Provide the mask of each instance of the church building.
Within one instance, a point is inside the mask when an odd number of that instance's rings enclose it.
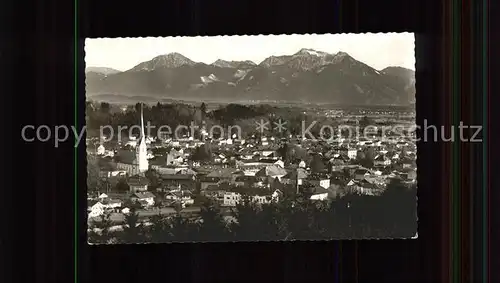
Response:
[[[139,143],[136,147],[135,156],[133,151],[123,150],[119,153],[119,160],[117,163],[117,169],[120,170],[126,171],[129,176],[137,175],[138,174],[142,174],[149,169],[149,163],[147,157],[147,147],[145,137],[144,127],[143,110],[141,103],[141,134]]]

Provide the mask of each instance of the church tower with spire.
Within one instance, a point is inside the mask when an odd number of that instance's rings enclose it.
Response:
[[[140,142],[136,149],[136,157],[138,165],[139,172],[142,173],[146,172],[149,168],[149,166],[147,156],[147,148],[145,138],[144,126],[143,111],[143,105],[141,102],[141,133]]]

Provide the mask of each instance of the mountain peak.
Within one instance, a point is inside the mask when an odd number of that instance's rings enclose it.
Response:
[[[249,65],[257,66],[255,65],[258,65],[254,62],[250,60],[246,60],[241,62]]]
[[[154,70],[158,68],[176,68],[185,65],[193,66],[196,63],[179,53],[176,52],[160,55],[155,57],[149,61],[143,62],[131,69],[133,71],[150,71]]]
[[[272,55],[261,62],[260,65],[265,67],[269,67],[281,65],[285,64],[290,58],[292,56],[276,56]]]
[[[330,63],[336,64],[337,63],[344,62],[347,58],[347,61],[351,61],[352,62],[357,61],[347,53],[342,51],[340,51],[333,55],[333,56],[330,61]]]
[[[384,71],[394,71],[409,72],[413,72],[415,71],[404,67],[398,66],[389,66],[380,71],[386,72]]]
[[[303,48],[296,53],[293,55],[309,55],[321,57],[328,55],[328,53],[314,50],[309,48]]]
[[[337,52],[335,55],[335,57],[342,58],[347,57],[351,57],[348,53],[341,51]]]
[[[241,61],[228,61],[220,59],[219,59],[210,65],[223,68],[247,68],[252,67],[256,65],[255,63],[249,60]]]
[[[380,71],[386,74],[393,75],[406,78],[410,78],[415,76],[415,71],[403,67],[397,66],[391,66],[387,67]]]
[[[120,73],[121,71],[114,69],[106,67],[86,67],[85,72],[88,73],[92,72],[105,75],[105,76],[113,74]]]
[[[231,63],[231,62],[225,60],[219,59],[216,60],[216,61],[211,64],[212,65],[217,67],[226,68],[230,68],[234,66]]]

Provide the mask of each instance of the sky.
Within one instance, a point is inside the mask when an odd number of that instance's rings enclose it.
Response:
[[[415,70],[414,40],[414,33],[370,33],[362,34],[286,35],[232,36],[198,37],[157,37],[135,38],[109,38],[85,39],[86,67],[106,67],[124,71],[132,68],[141,62],[148,61],[157,56],[174,52],[179,53],[196,62],[210,64],[219,59],[230,61],[237,61],[250,60],[258,64],[270,56],[292,55],[303,48],[308,48],[329,53],[346,52],[356,59],[378,70],[391,66],[399,66]]]

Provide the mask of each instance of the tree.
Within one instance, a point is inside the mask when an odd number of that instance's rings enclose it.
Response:
[[[408,155],[406,147],[403,147],[400,154],[400,159],[402,159],[406,157]]]
[[[119,241],[123,243],[140,243],[146,241],[143,224],[139,222],[139,216],[134,207],[130,208],[130,213],[125,216],[125,225],[123,225],[123,232],[120,234]]]
[[[142,112],[141,111],[141,107],[142,103],[139,102],[135,104],[135,111],[138,113]]]
[[[86,114],[89,115],[94,114],[92,113],[94,110],[94,106],[92,102],[90,101],[86,101]]]
[[[153,191],[160,187],[161,186],[161,182],[160,177],[157,171],[153,169],[149,169],[145,172],[145,176],[148,180],[149,181],[148,190],[152,190]]]
[[[278,177],[275,177],[272,184],[271,185],[271,189],[274,190],[278,190],[282,191],[283,189],[283,184],[280,182]]]
[[[371,126],[373,125],[373,121],[369,118],[366,116],[365,116],[360,120],[359,124],[361,128],[366,128],[367,126]]]
[[[315,173],[320,173],[324,171],[325,167],[321,156],[317,154],[315,156],[314,154],[310,167],[312,172]]]
[[[206,202],[201,208],[200,216],[203,221],[201,223],[199,227],[199,237],[205,241],[230,241],[231,237],[226,221],[218,208],[210,202]]]
[[[163,207],[163,203],[164,199],[163,195],[164,194],[155,196],[154,201],[154,202],[153,206],[161,212],[161,208]]]
[[[288,154],[289,150],[289,146],[288,143],[285,143],[284,145],[280,147],[277,151],[278,155],[282,157],[283,161],[286,163],[288,163],[290,159],[290,156]]]
[[[192,220],[180,214],[180,208],[174,217],[168,217],[159,213],[150,219],[152,225],[147,230],[139,224],[137,215],[134,210],[127,216],[125,229],[116,235],[121,242],[131,243],[142,242],[149,240],[156,243],[171,241],[228,241],[241,240],[246,241],[269,240],[294,240],[364,238],[368,237],[387,238],[412,237],[416,231],[416,188],[398,180],[393,180],[381,196],[364,196],[350,193],[340,198],[327,202],[321,202],[309,200],[306,195],[291,196],[285,195],[278,203],[264,204],[258,204],[251,202],[249,197],[244,196],[232,211],[235,222],[228,224],[218,208],[210,202],[205,203],[199,216],[200,221]],[[107,240],[98,240],[99,234],[91,232],[88,239],[92,242],[104,242]],[[105,228],[111,226],[109,222],[104,221],[100,224]]]
[[[150,219],[151,224],[152,224],[148,232],[149,232],[149,239],[150,239],[152,243],[163,243],[167,242],[171,240],[170,226],[168,222],[168,219],[159,211],[158,215],[153,215]]]
[[[374,162],[375,154],[373,148],[369,147],[369,148],[364,151],[366,152],[363,152],[364,158],[359,160],[359,164],[364,167],[367,168],[371,168],[374,166]]]
[[[96,159],[88,156],[87,159],[87,187],[88,191],[99,191],[99,190],[101,186],[101,180],[99,175],[100,169],[98,165],[98,163]]]
[[[212,159],[212,152],[209,144],[205,144],[196,148],[192,158],[195,161],[208,161]]]
[[[112,222],[110,218],[111,214],[110,213],[106,213],[100,216],[100,221],[94,221],[92,225],[91,226],[91,230],[88,235],[89,242],[95,244],[107,244],[113,237],[113,233],[109,232],[112,225]]]
[[[194,205],[198,206],[213,205],[208,197],[205,196],[200,194],[197,194],[194,198]]]
[[[252,241],[256,239],[263,240],[262,237],[263,221],[259,218],[258,211],[258,207],[252,202],[248,196],[242,195],[241,199],[236,205],[235,209],[232,210],[232,216],[238,221],[231,224],[231,229],[236,240],[245,241]]]
[[[201,112],[202,116],[202,120],[204,120],[206,115],[206,107],[205,103],[202,103],[200,107]]]
[[[110,108],[110,104],[106,102],[101,102],[100,106],[100,110],[102,113],[109,114]]]
[[[364,152],[362,151],[357,151],[357,160],[360,161],[366,158],[366,156]]]
[[[140,203],[136,201],[132,201],[131,199],[126,199],[123,204],[123,207],[126,207],[130,209],[131,210],[136,210],[141,208],[141,207]]]
[[[120,178],[117,183],[115,187],[115,190],[119,192],[127,192],[131,189],[130,188],[125,178]]]

